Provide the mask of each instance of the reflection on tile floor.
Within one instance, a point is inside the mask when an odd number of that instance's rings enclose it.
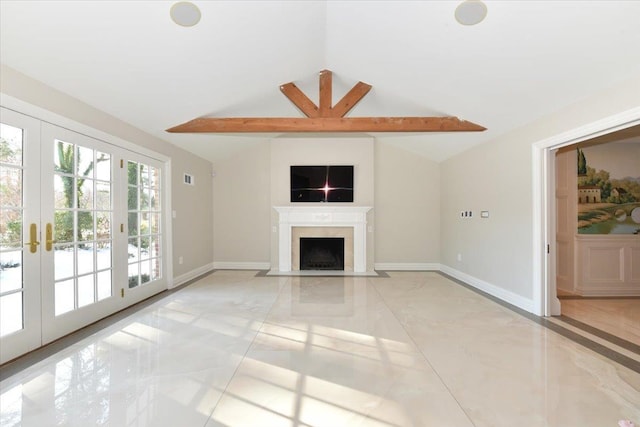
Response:
[[[628,418],[640,423],[640,375],[601,356],[433,272],[393,272],[389,278],[355,277],[255,277],[255,272],[218,271],[1,382],[1,426],[96,426],[439,426],[616,426],[619,419]]]

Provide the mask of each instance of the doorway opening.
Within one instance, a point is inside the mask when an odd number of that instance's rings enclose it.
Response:
[[[539,142],[533,145],[534,177],[534,280],[539,286],[534,289],[534,298],[540,316],[559,316],[562,312],[562,303],[566,302],[567,309],[571,305],[565,295],[560,295],[562,300],[558,298],[558,292],[557,281],[559,269],[565,267],[558,259],[559,247],[556,239],[558,228],[558,222],[557,218],[558,204],[556,197],[556,156],[560,149],[571,150],[570,146],[598,138],[618,138],[621,132],[637,132],[640,128],[640,108],[636,108],[591,124]],[[571,201],[577,204],[577,194]]]
[[[556,254],[556,295],[560,302],[561,320],[585,329],[595,328],[605,333],[629,342],[640,342],[640,326],[633,326],[640,315],[640,282],[636,273],[640,268],[640,240],[636,237],[640,232],[640,124],[590,139],[555,150]]]

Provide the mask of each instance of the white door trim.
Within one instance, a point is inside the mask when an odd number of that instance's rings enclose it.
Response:
[[[533,204],[533,297],[535,314],[543,316],[555,315],[553,307],[557,306],[557,298],[551,291],[555,286],[555,278],[550,273],[555,271],[555,252],[551,251],[554,256],[547,256],[547,245],[554,249],[556,237],[552,234],[555,229],[555,214],[553,201],[555,184],[552,173],[554,166],[552,150],[610,133],[640,124],[640,107],[636,107],[537,142],[532,145],[533,179]]]

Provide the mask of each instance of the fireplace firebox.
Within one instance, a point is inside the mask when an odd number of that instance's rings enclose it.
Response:
[[[300,237],[300,270],[344,270],[344,238],[322,237]]]

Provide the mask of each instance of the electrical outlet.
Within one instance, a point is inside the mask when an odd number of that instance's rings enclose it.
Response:
[[[462,261],[462,255],[463,254],[459,253],[457,255],[457,261],[460,261],[458,262]]]
[[[178,259],[179,264],[182,265],[183,263],[183,258],[181,255]]]

